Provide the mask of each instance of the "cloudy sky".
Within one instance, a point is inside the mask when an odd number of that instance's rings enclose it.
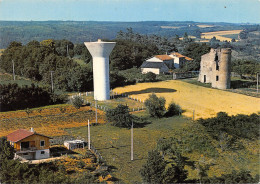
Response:
[[[87,21],[91,20],[96,21],[165,21],[191,21],[214,22],[253,23],[260,23],[260,0],[0,0],[0,20],[32,20],[36,21],[51,20],[74,20]]]

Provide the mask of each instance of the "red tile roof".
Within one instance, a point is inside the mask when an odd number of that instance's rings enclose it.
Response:
[[[170,54],[173,55],[179,58],[182,57],[183,57],[187,60],[191,60],[189,61],[193,60],[193,59],[183,55],[177,52],[174,52]]]
[[[47,137],[49,136],[42,135],[35,132],[32,132],[24,129],[20,129],[18,130],[17,130],[7,135],[7,139],[8,141],[17,142],[30,136],[35,134]]]
[[[165,60],[173,60],[173,58],[167,55],[155,55],[155,57],[159,59],[164,61]]]
[[[11,133],[7,135],[7,140],[14,142],[17,142],[25,138],[34,134],[34,132],[31,132],[27,130],[21,129],[17,130],[16,131]]]

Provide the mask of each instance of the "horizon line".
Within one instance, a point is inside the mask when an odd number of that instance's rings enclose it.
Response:
[[[203,23],[222,23],[239,24],[260,24],[260,21],[259,23],[253,22],[227,22],[219,21],[221,22],[207,21],[202,21],[184,20],[180,21],[166,20],[149,20],[131,21],[126,21],[108,20],[0,20],[0,21],[16,22],[48,22],[52,21],[69,22],[119,22],[117,23],[130,22],[136,23],[139,22],[186,22]]]

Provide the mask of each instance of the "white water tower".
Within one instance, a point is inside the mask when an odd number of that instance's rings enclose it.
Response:
[[[109,56],[113,49],[116,43],[117,42],[104,42],[100,40],[99,38],[97,42],[84,42],[85,45],[91,54],[93,58],[93,69],[94,89],[94,99],[100,101],[105,100],[109,100],[110,98],[110,92],[109,71]]]

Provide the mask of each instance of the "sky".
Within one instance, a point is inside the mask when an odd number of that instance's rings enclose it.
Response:
[[[92,21],[162,21],[186,21],[209,22],[251,23],[260,23],[260,0],[0,0],[0,20],[33,21],[59,20]]]

